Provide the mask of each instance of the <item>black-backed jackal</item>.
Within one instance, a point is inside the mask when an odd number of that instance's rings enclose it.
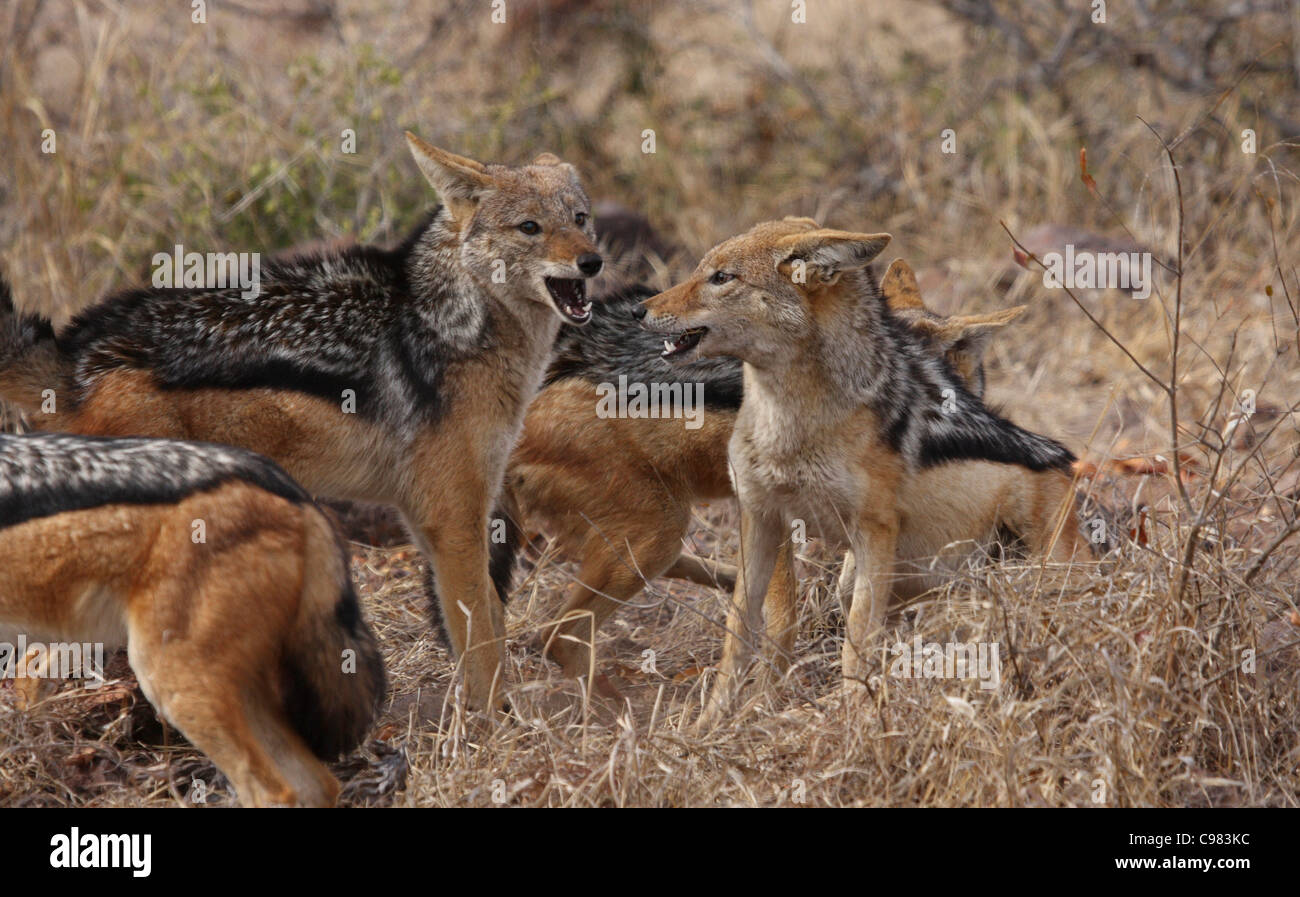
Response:
[[[124,646],[144,694],[159,713],[215,762],[246,805],[334,805],[340,785],[318,758],[335,760],[362,740],[385,694],[384,670],[373,633],[361,615],[345,552],[331,525],[305,492],[271,461],[238,448],[152,439],[105,439],[57,434],[0,435],[0,628],[11,645],[19,633],[29,642],[96,642],[110,649]]]
[[[856,560],[842,663],[846,689],[866,680],[871,643],[881,630],[888,600],[894,592],[900,559],[945,556],[957,540],[981,545],[1008,528],[1022,537],[1031,551],[1067,558],[1081,541],[1070,517],[1072,454],[1057,442],[1021,429],[987,409],[949,362],[890,309],[869,266],[890,236],[825,230],[808,218],[760,224],[710,250],[687,280],[645,302],[640,311],[644,328],[667,337],[663,357],[679,362],[722,354],[742,359],[744,397],[728,446],[728,460],[741,508],[741,557],[718,679],[706,717],[728,708],[761,638],[764,604],[768,609],[767,632],[784,648],[792,638],[794,596],[791,577],[773,576],[782,559],[790,556],[793,525],[850,549]]]
[[[595,249],[588,199],[573,167],[546,153],[525,167],[487,165],[437,149],[408,134],[411,152],[445,204],[395,250],[358,246],[263,264],[258,296],[246,298],[238,288],[144,289],[111,296],[82,313],[57,334],[41,317],[18,314],[0,290],[0,396],[22,409],[36,428],[99,435],[137,435],[200,440],[242,446],[274,459],[312,494],[393,504],[401,510],[418,544],[431,560],[433,603],[463,669],[465,702],[480,709],[501,704],[504,615],[496,594],[504,594],[508,566],[489,567],[489,520],[527,405],[538,389],[562,322],[585,323],[592,315],[585,284],[603,265]]]
[[[563,331],[544,389],[528,410],[522,435],[510,462],[507,483],[524,519],[556,539],[559,556],[579,561],[579,569],[546,649],[570,677],[591,676],[600,691],[613,695],[612,683],[597,670],[591,648],[597,628],[654,577],[670,576],[731,589],[736,569],[681,554],[694,503],[728,498],[733,492],[725,454],[743,394],[741,361],[720,355],[676,366],[661,358],[662,337],[628,325],[649,290],[632,287],[604,297],[601,312],[588,327]],[[975,396],[983,395],[984,385],[983,355],[989,336],[1024,312],[1023,306],[992,313],[942,316],[925,308],[912,268],[898,258],[890,266],[881,284],[890,310],[920,337],[927,351],[945,358]],[[618,383],[621,376],[631,383],[702,385],[701,427],[685,428],[681,419],[594,418],[600,385]],[[904,597],[926,591],[943,572],[925,552],[949,545],[986,524],[973,519],[954,529],[950,518],[923,538],[910,540],[901,551],[895,591]],[[792,647],[794,608],[778,608],[787,618],[778,627],[786,656]],[[1004,537],[1027,539],[1033,534],[1003,518]],[[1053,503],[1065,499],[1069,480],[1053,479],[1060,487]],[[778,562],[778,576],[792,576],[787,557]],[[915,520],[903,528],[909,536],[922,524]],[[854,567],[850,553],[844,570]]]

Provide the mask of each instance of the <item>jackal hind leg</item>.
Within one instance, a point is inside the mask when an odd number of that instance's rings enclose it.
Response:
[[[559,621],[546,634],[547,653],[562,666],[565,676],[572,678],[587,676],[599,691],[609,697],[617,697],[617,689],[596,666],[594,655],[595,635],[601,625],[621,607],[639,594],[646,584],[664,573],[678,553],[686,524],[684,519],[653,521],[653,525],[641,527],[638,533],[623,533],[633,547],[628,557],[611,545],[608,533],[595,533],[587,539],[577,580],[571,587]]]
[[[286,557],[266,557],[276,549],[254,539],[237,543],[192,569],[196,559],[168,544],[163,537],[147,572],[155,584],[139,586],[128,602],[128,658],[147,698],[195,747],[204,752],[229,779],[242,803],[251,806],[332,806],[338,796],[339,784],[290,725],[279,692],[281,669],[280,642],[287,633],[301,587],[301,565]],[[246,615],[248,589],[258,592],[265,611],[259,618]],[[171,619],[183,620],[184,628],[168,625]]]
[[[273,708],[261,706],[250,716],[248,705],[250,699],[259,704],[268,700],[265,696],[252,697],[240,681],[212,675],[212,657],[195,655],[191,646],[179,641],[164,645],[161,639],[152,640],[149,633],[131,632],[128,650],[129,660],[145,694],[158,711],[217,766],[231,782],[241,803],[247,806],[330,806],[337,796],[338,784],[282,719],[277,720]],[[203,793],[202,786],[192,783],[188,792],[192,799]],[[318,767],[317,775],[301,776],[302,768]],[[275,675],[271,670],[259,670],[257,675]],[[295,755],[294,759],[284,768],[286,758]]]

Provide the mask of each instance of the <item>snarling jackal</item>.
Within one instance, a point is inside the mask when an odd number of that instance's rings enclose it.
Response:
[[[592,310],[585,283],[603,267],[593,241],[589,201],[573,167],[546,153],[524,167],[489,166],[436,148],[407,134],[414,160],[444,201],[442,207],[394,250],[358,246],[263,264],[257,296],[248,297],[235,288],[139,289],[112,296],[85,310],[57,335],[45,319],[16,313],[7,295],[0,294],[0,397],[20,407],[38,429],[102,435],[142,435],[241,445],[272,458],[313,494],[396,504],[431,563],[435,606],[463,669],[466,703],[481,708],[501,704],[504,617],[496,593],[504,593],[508,566],[495,564],[496,591],[489,573],[489,519],[527,405],[540,385],[560,326],[589,321]]]
[[[889,241],[889,235],[825,230],[808,218],[764,223],[709,250],[689,279],[646,301],[639,311],[644,328],[665,337],[664,357],[677,363],[723,355],[743,360],[743,399],[728,445],[728,462],[741,508],[741,555],[719,680],[709,707],[714,714],[728,705],[760,637],[765,596],[770,630],[780,643],[789,644],[794,596],[789,577],[773,576],[781,558],[790,556],[792,531],[808,532],[850,549],[856,562],[843,656],[845,684],[864,682],[871,639],[880,630],[902,560],[943,555],[954,541],[982,543],[1010,529],[1034,550],[1069,557],[1081,539],[1067,514],[1073,503],[1068,470],[1075,457],[1059,443],[1020,428],[987,409],[950,362],[890,308],[869,265]]]

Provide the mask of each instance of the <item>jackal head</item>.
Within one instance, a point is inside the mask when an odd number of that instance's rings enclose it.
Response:
[[[646,329],[666,335],[663,357],[679,363],[710,356],[731,355],[762,368],[799,353],[816,330],[818,317],[836,312],[834,306],[847,300],[834,287],[845,272],[866,267],[891,240],[888,234],[862,234],[824,229],[808,218],[788,218],[781,221],[766,222],[709,250],[688,280],[648,300],[635,313]]]
[[[585,281],[600,272],[604,261],[596,249],[591,206],[575,168],[547,152],[525,166],[488,165],[433,147],[407,131],[408,144],[421,171],[437,191],[447,209],[459,241],[460,261],[485,291],[507,303],[521,299],[549,305],[566,322],[583,325],[592,317]]]

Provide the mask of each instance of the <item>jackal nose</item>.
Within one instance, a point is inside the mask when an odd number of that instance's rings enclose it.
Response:
[[[586,253],[578,257],[576,264],[580,271],[586,276],[591,277],[599,273],[603,265],[603,259],[598,253]]]
[[[632,312],[633,317],[637,320],[640,321],[644,319],[647,313],[647,308],[643,305],[639,304],[633,307]]]

